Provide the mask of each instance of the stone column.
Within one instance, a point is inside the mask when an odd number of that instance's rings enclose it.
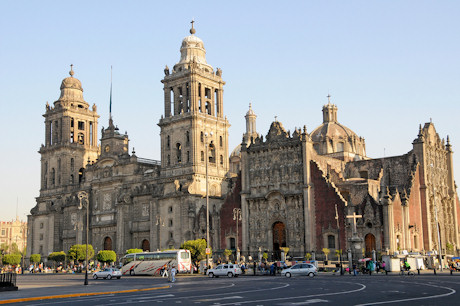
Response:
[[[164,117],[170,117],[171,111],[171,92],[169,88],[168,87],[164,87],[164,106],[165,112]]]

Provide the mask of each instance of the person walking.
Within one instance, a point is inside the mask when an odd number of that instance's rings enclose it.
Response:
[[[173,265],[170,272],[171,272],[171,282],[173,282],[174,284],[175,280],[175,276],[177,271],[176,270],[175,266]]]

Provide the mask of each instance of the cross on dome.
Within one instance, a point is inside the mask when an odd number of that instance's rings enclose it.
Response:
[[[194,28],[194,22],[196,22],[192,19],[191,23],[191,27],[190,32],[192,35],[196,33],[196,30]]]
[[[73,68],[73,64],[69,65],[71,66],[71,69],[69,73],[69,74],[72,78],[74,74]]]

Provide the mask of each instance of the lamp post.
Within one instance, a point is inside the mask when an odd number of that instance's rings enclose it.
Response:
[[[240,258],[239,239],[239,230],[238,232],[239,226],[239,221],[243,220],[242,219],[241,210],[241,208],[234,208],[233,211],[233,220],[236,220],[236,250],[237,260],[238,262]]]
[[[78,192],[78,196],[80,204],[78,208],[80,210],[82,209],[84,199],[86,202],[86,244],[85,265],[86,267],[85,272],[85,276],[84,285],[88,285],[88,258],[89,228],[89,209],[88,196],[87,192],[83,191]]]
[[[342,251],[340,243],[340,232],[339,219],[338,215],[337,204],[335,204],[335,209],[336,215],[335,219],[337,220],[338,240],[339,255],[340,263],[340,275],[343,275],[344,273],[343,274],[342,257]]]
[[[433,203],[435,215],[435,219],[437,232],[438,242],[438,252],[440,267],[440,271],[443,272],[442,255],[441,241],[440,234],[440,230],[439,226],[437,209],[436,198],[436,190],[434,182],[434,167],[433,163],[430,164],[431,168],[432,181],[433,197]]]
[[[205,157],[205,167],[206,195],[206,240],[207,244],[206,253],[206,269],[210,268],[209,267],[209,259],[210,247],[209,240],[210,242],[209,229],[209,204],[208,183],[208,165],[209,161],[208,154],[208,134],[209,133],[205,132],[205,152],[206,150]],[[211,136],[214,134],[210,131],[209,136]]]

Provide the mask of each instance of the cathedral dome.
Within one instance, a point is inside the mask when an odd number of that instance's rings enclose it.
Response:
[[[181,56],[180,60],[174,67],[174,71],[180,71],[188,69],[189,64],[193,62],[198,64],[198,67],[202,68],[208,72],[213,72],[213,67],[207,63],[206,58],[206,52],[203,41],[201,39],[194,35],[196,32],[194,28],[192,22],[192,27],[190,31],[191,35],[185,37],[182,41],[180,52],[181,52]]]
[[[74,73],[73,69],[73,65],[71,65],[71,69],[69,73],[70,77],[65,78],[62,82],[60,87],[61,93],[58,101],[68,101],[86,103],[83,98],[83,90],[81,82],[77,79],[73,77]]]
[[[337,106],[333,104],[329,103],[323,106],[323,123],[311,132],[310,136],[314,144],[314,147],[318,154],[322,155],[325,154],[335,154],[339,158],[345,158],[345,154],[349,158],[361,158],[365,157],[365,144],[364,139],[358,136],[357,134],[347,127],[341,124],[337,120]]]

